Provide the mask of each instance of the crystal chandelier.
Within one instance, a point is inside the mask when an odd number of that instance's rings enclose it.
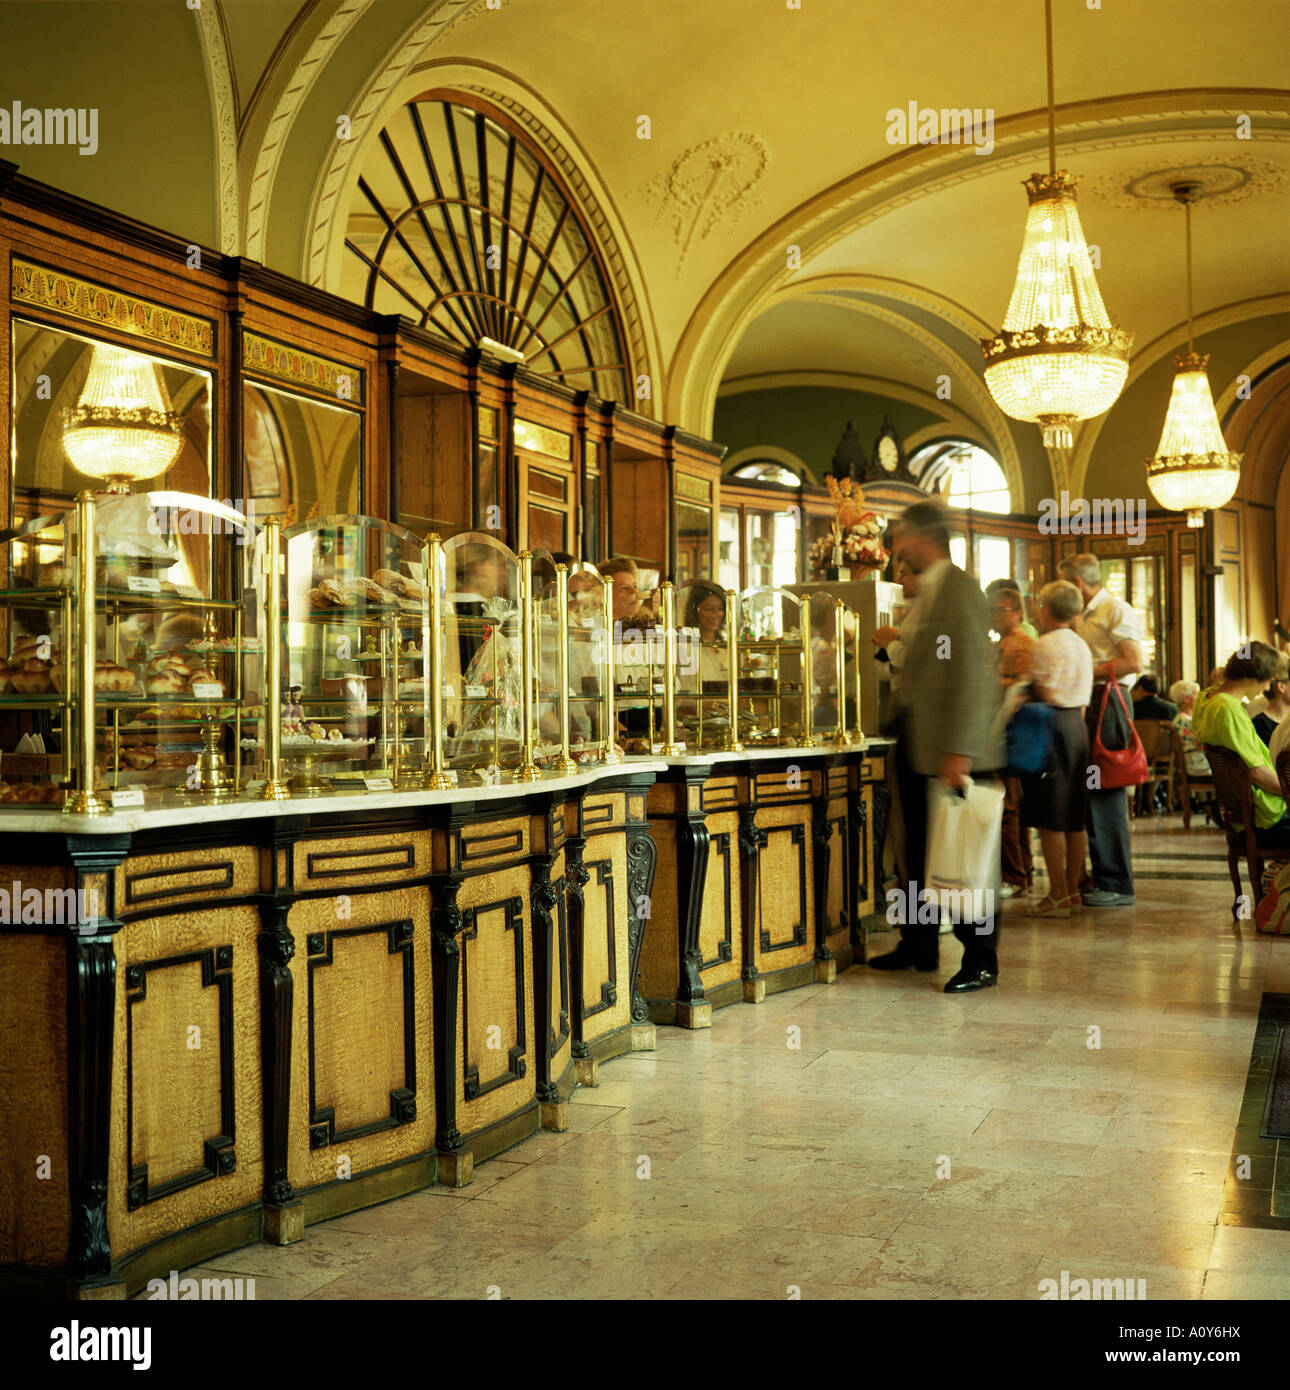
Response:
[[[1229,452],[1220,427],[1206,371],[1208,357],[1194,352],[1191,235],[1191,206],[1198,195],[1198,186],[1181,182],[1173,187],[1174,196],[1185,208],[1186,223],[1188,351],[1175,358],[1176,372],[1161,438],[1154,457],[1146,462],[1148,484],[1155,499],[1166,509],[1186,512],[1188,527],[1203,527],[1205,510],[1219,508],[1232,498],[1238,484],[1241,455]]]
[[[1034,174],[1025,182],[1029,207],[1016,279],[1002,329],[996,337],[980,340],[986,360],[984,374],[987,388],[1002,410],[1012,418],[1041,424],[1045,448],[1071,448],[1075,422],[1103,414],[1117,399],[1125,381],[1133,335],[1112,325],[1100,295],[1076,205],[1076,176],[1056,169],[1055,120],[1051,0],[1045,0],[1049,121],[1049,174]]]
[[[151,360],[117,347],[96,343],[84,387],[74,408],[63,411],[63,446],[77,471],[106,481],[108,492],[130,492],[130,483],[165,473],[177,456],[183,443],[181,422],[172,411],[156,366]]]

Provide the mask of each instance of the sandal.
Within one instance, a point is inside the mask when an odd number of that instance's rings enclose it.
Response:
[[[1068,909],[1073,912],[1082,909],[1083,903],[1081,893],[1077,893],[1057,901],[1059,907]]]
[[[1027,908],[1024,915],[1042,918],[1057,918],[1066,919],[1070,917],[1070,909],[1062,904],[1066,901],[1059,902],[1053,899],[1051,895],[1047,895],[1037,903]]]

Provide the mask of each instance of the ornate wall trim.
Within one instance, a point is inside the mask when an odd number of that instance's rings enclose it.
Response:
[[[13,303],[55,313],[88,324],[135,336],[163,347],[176,348],[207,358],[214,357],[215,323],[74,276],[14,257],[11,264],[11,298]]]
[[[219,251],[227,255],[238,255],[242,235],[239,200],[238,157],[238,115],[236,91],[221,14],[217,5],[207,5],[190,11],[195,19],[206,78],[212,119],[215,162],[215,203]]]
[[[248,332],[243,335],[242,363],[245,370],[258,376],[265,376],[330,397],[338,404],[362,405],[364,398],[364,372],[362,368],[340,363],[278,343],[270,339]],[[340,393],[344,380],[348,381],[347,394]]]

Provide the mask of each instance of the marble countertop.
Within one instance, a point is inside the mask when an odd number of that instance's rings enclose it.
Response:
[[[533,783],[471,784],[440,790],[371,791],[364,789],[331,791],[323,795],[294,795],[282,800],[259,800],[257,783],[238,798],[216,801],[171,791],[147,793],[144,806],[119,807],[95,816],[71,814],[50,806],[0,806],[0,832],[90,835],[110,835],[218,820],[249,820],[273,816],[335,814],[384,810],[413,805],[438,805],[460,801],[485,802],[588,787],[631,771],[661,772],[672,766],[700,766],[775,758],[789,761],[842,753],[882,752],[891,742],[881,738],[841,747],[831,743],[806,748],[750,748],[738,753],[713,751],[666,757],[659,755],[630,755],[618,765],[588,768],[571,775],[545,776]]]

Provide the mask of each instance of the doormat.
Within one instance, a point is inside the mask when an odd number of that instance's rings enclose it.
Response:
[[[1290,1230],[1290,995],[1265,993],[1262,1000],[1241,1109],[1228,1168],[1221,1211],[1218,1219],[1220,1224]]]

